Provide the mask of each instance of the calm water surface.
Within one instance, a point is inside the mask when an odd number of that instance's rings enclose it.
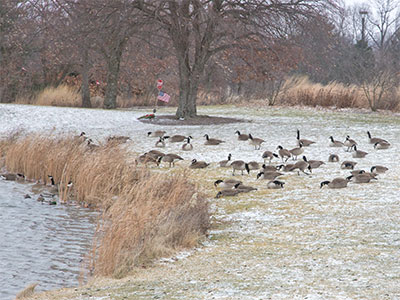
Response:
[[[82,261],[91,243],[97,219],[97,213],[90,210],[71,205],[59,205],[53,206],[36,201],[37,195],[30,193],[30,186],[26,184],[0,180],[0,300],[13,299],[17,293],[31,283],[38,283],[37,291],[78,285],[78,278],[82,265]],[[24,199],[24,195],[29,193],[32,199]]]

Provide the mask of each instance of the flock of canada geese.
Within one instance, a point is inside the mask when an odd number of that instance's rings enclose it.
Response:
[[[243,176],[246,171],[249,175],[252,170],[258,171],[256,179],[267,180],[267,189],[284,189],[285,182],[278,179],[286,173],[295,172],[299,175],[311,175],[312,171],[324,165],[325,161],[308,159],[304,153],[306,147],[314,146],[315,142],[311,140],[300,138],[300,131],[297,129],[297,147],[288,150],[279,144],[274,151],[264,151],[261,156],[263,163],[255,161],[232,160],[232,154],[228,154],[226,159],[217,163],[220,168],[231,168],[233,177],[239,173]],[[154,146],[160,150],[151,150],[135,158],[137,164],[146,164],[153,163],[158,166],[162,165],[175,166],[176,162],[183,160],[180,155],[172,153],[162,153],[161,149],[166,147],[167,143],[180,143],[181,151],[191,151],[195,148],[191,142],[193,136],[176,135],[168,136],[164,130],[159,130],[152,132],[148,132],[146,136],[156,138]],[[320,182],[320,188],[326,187],[334,189],[345,188],[349,182],[360,183],[368,183],[373,180],[377,180],[377,176],[386,172],[388,168],[381,165],[372,165],[368,171],[356,169],[357,161],[349,160],[340,161],[338,154],[330,154],[326,162],[331,163],[340,163],[340,169],[349,170],[350,174],[346,177],[340,177]],[[243,184],[241,180],[233,178],[223,180],[219,179],[214,182],[214,186],[219,189],[216,198],[227,196],[234,196],[241,193],[257,190],[257,188]],[[335,140],[333,136],[329,136],[329,146],[337,149],[344,148],[346,152],[351,153],[353,158],[362,159],[366,157],[368,153],[358,149],[359,144],[348,135],[344,141]],[[235,138],[239,142],[247,142],[256,150],[260,150],[262,145],[267,141],[251,135],[235,131]],[[372,145],[375,150],[382,150],[390,148],[391,144],[385,139],[371,136],[371,132],[367,131],[368,142]],[[216,147],[226,141],[210,137],[208,134],[204,134],[204,145]],[[211,166],[209,162],[192,159],[189,169],[202,169]],[[0,177],[6,180],[25,181],[24,174],[2,173]],[[95,150],[98,146],[82,132],[78,139],[87,142],[88,149]],[[114,136],[108,138],[106,142],[114,142],[123,143],[131,138]],[[55,183],[53,177],[49,175],[54,193],[58,192],[58,187]]]
[[[312,171],[322,166],[326,163],[320,160],[309,160],[304,153],[306,147],[314,146],[315,142],[311,140],[300,138],[300,131],[297,129],[297,147],[288,150],[279,144],[274,151],[264,151],[261,156],[263,163],[255,161],[246,162],[242,160],[232,160],[232,155],[228,154],[227,159],[219,162],[218,166],[222,168],[231,168],[233,176],[247,172],[249,175],[252,170],[258,171],[256,178],[267,180],[267,189],[284,189],[285,182],[278,179],[286,173],[295,172],[299,175],[311,175]],[[340,161],[338,154],[330,154],[326,162],[333,163],[340,163],[340,168],[350,172],[347,177],[340,177],[320,182],[320,188],[326,187],[334,189],[345,188],[349,182],[360,183],[367,183],[377,179],[378,174],[383,174],[389,169],[381,165],[373,165],[368,171],[356,169],[357,161],[349,160]],[[192,136],[176,135],[168,136],[164,130],[150,131],[146,136],[156,138],[154,146],[158,148],[164,148],[169,143],[181,143],[180,148],[184,151],[191,151],[195,148],[191,145]],[[227,196],[234,196],[240,193],[253,191],[258,188],[244,185],[242,181],[235,178],[223,179],[217,179],[213,185],[219,189],[216,198]],[[172,153],[164,153],[159,150],[150,150],[136,158],[136,163],[153,163],[157,165],[166,164],[170,167],[174,167],[176,162],[183,160],[182,156]],[[344,141],[336,140],[333,136],[329,136],[329,146],[335,148],[343,148],[345,152],[351,153],[352,157],[358,159],[365,158],[368,153],[358,149],[359,143],[348,135]],[[236,131],[235,138],[241,142],[247,142],[258,151],[266,140]],[[366,134],[369,143],[376,150],[390,149],[391,145],[387,140],[377,137],[373,137],[368,130]],[[225,142],[225,141],[204,134],[204,145],[211,146],[217,146]],[[204,161],[199,161],[193,158],[188,168],[195,169],[206,168],[211,164]]]

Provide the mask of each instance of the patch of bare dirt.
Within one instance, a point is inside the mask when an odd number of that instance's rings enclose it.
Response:
[[[179,119],[174,115],[161,115],[151,119],[141,119],[140,121],[144,123],[162,125],[211,125],[220,124],[239,123],[250,122],[247,120],[234,118],[203,115],[197,116],[193,118],[187,119]]]

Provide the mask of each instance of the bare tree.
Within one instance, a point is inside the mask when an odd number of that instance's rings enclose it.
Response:
[[[314,13],[319,1],[292,0],[286,1],[266,1],[250,0],[246,1],[230,0],[218,0],[214,1],[198,0],[188,0],[178,1],[165,0],[161,1],[138,1],[138,8],[148,17],[152,18],[160,26],[160,30],[164,30],[174,49],[174,53],[178,63],[180,84],[179,85],[179,103],[176,116],[180,118],[191,118],[197,115],[196,101],[200,80],[203,75],[205,67],[210,58],[219,52],[238,45],[250,36],[276,36],[281,34],[289,28],[294,26],[297,20],[306,16],[310,16]]]

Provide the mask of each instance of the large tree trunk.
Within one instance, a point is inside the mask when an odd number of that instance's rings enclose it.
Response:
[[[199,84],[199,77],[198,72],[194,72],[190,71],[187,64],[182,60],[179,64],[179,75],[180,81],[179,90],[179,97],[178,108],[176,114],[177,118],[181,118],[186,119],[196,117],[197,113],[197,109],[196,105],[197,95]]]
[[[91,108],[90,94],[89,83],[89,61],[88,50],[84,49],[83,57],[82,74],[82,82],[81,91],[82,103],[82,107],[89,108]]]
[[[105,94],[104,107],[108,109],[114,109],[117,105],[116,101],[118,93],[118,81],[119,77],[120,65],[122,54],[122,44],[111,54],[109,58],[107,63],[108,67],[107,74],[107,83],[106,90]]]

